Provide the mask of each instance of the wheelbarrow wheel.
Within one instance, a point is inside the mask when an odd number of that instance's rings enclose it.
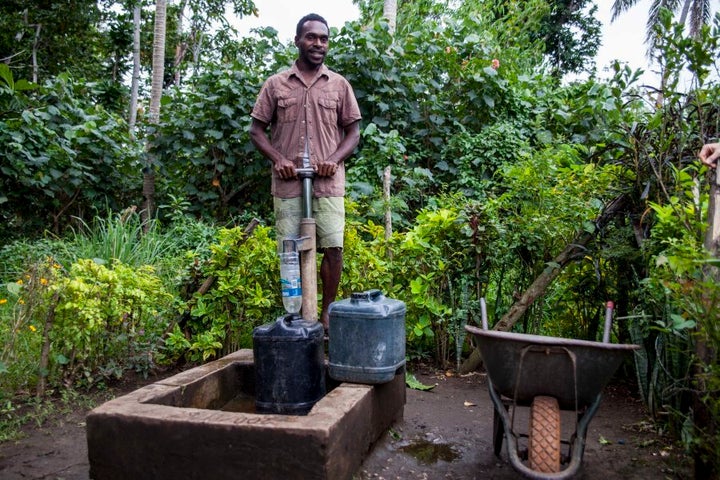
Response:
[[[554,397],[544,396],[538,396],[533,399],[531,407],[528,452],[529,467],[533,470],[544,473],[554,473],[560,471],[561,446],[560,417],[560,411],[558,403]]]

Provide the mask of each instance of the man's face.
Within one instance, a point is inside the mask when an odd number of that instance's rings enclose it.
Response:
[[[295,44],[299,51],[299,56],[303,61],[312,66],[318,66],[322,64],[326,55],[329,41],[329,32],[325,24],[319,21],[306,21],[302,28],[301,35],[295,37]]]

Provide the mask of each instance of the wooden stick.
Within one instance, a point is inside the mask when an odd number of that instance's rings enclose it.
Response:
[[[391,175],[391,167],[387,166],[384,170],[383,177],[383,198],[385,205],[384,220],[385,218],[385,240],[389,240],[392,235],[392,214],[390,204],[390,197]]]
[[[55,311],[59,301],[59,292],[55,291],[45,322],[43,329],[43,343],[40,360],[39,371],[39,378],[36,390],[36,395],[38,399],[44,396],[48,372],[50,344],[49,334],[54,322],[55,315]]]

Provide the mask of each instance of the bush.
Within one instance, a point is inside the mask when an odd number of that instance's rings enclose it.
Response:
[[[53,352],[49,375],[89,386],[105,378],[120,378],[126,369],[133,369],[146,374],[155,364],[154,354],[171,317],[173,296],[168,292],[150,266],[133,268],[116,261],[109,268],[90,260],[80,260],[71,266],[68,276],[59,280],[53,290],[57,295],[57,305],[55,309],[55,320],[49,335]]]
[[[178,358],[186,354],[190,361],[205,361],[226,352],[252,347],[252,330],[257,326],[274,319],[283,312],[279,284],[279,267],[275,241],[270,235],[271,231],[269,227],[259,226],[248,236],[238,227],[219,230],[216,242],[210,246],[211,256],[206,265],[202,266],[204,277],[214,279],[212,287],[205,293],[196,293],[190,301],[190,315],[184,317],[169,336],[164,354],[169,358]]]

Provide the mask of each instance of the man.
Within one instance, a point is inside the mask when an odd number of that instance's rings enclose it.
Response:
[[[344,227],[345,162],[359,142],[361,114],[351,86],[345,78],[327,68],[324,64],[329,42],[329,28],[325,19],[317,14],[309,14],[298,22],[294,42],[298,50],[298,57],[290,69],[272,76],[264,83],[252,112],[250,135],[255,146],[272,164],[272,185],[278,242],[285,238],[299,235],[302,204],[302,184],[295,171],[306,162],[316,171],[313,186],[313,216],[316,220],[318,252],[323,254],[320,272],[322,284],[322,307],[320,319],[327,333],[329,325],[328,307],[336,298],[342,270],[342,254]],[[271,139],[265,134],[269,125]]]

